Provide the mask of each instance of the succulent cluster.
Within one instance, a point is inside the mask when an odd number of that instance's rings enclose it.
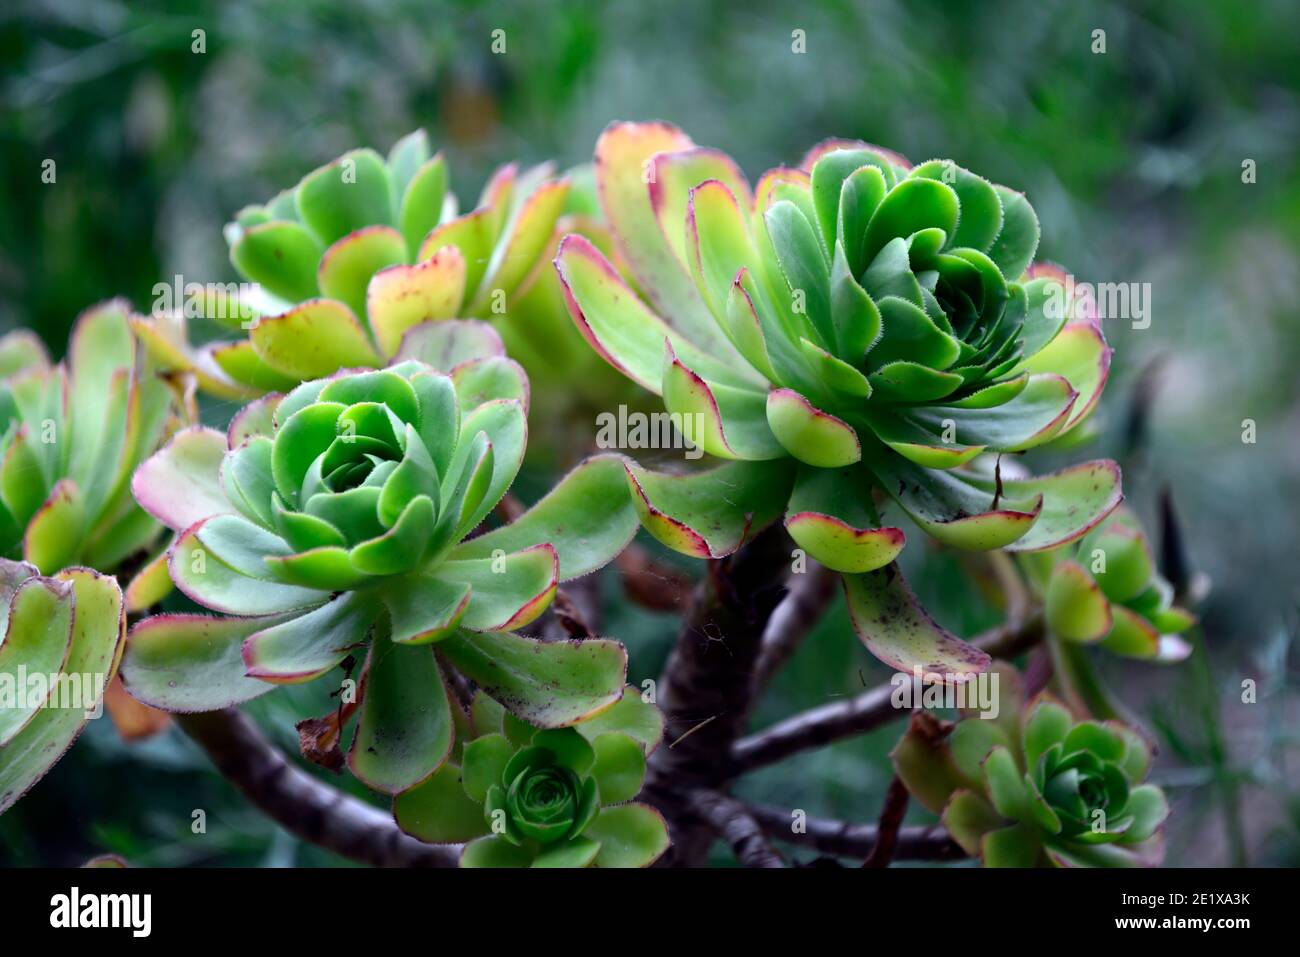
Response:
[[[993,720],[971,713],[949,730],[928,717],[915,720],[893,753],[894,766],[915,799],[942,816],[946,829],[963,849],[989,867],[1127,867],[1155,865],[1164,854],[1160,828],[1168,814],[1168,803],[1159,787],[1143,783],[1151,763],[1151,748],[1139,734],[1118,722],[1075,721],[1067,709],[1045,694],[1024,706],[1019,677],[1011,668],[1002,668],[1000,712]]]
[[[216,289],[200,303],[201,311],[241,334],[239,339],[191,347],[184,309],[136,319],[137,332],[159,361],[169,368],[191,373],[205,390],[224,396],[248,396],[291,389],[296,383],[330,375],[342,368],[379,367],[400,353],[406,333],[422,323],[451,318],[485,318],[504,312],[505,300],[531,275],[546,252],[568,191],[568,182],[552,178],[550,165],[521,171],[512,164],[495,171],[474,210],[460,216],[443,155],[434,155],[422,129],[396,142],[386,159],[371,149],[354,150],[303,177],[302,182],[265,203],[244,208],[227,228],[231,260],[240,276],[256,286],[257,295],[237,296]]]
[[[8,336],[0,345],[0,528],[0,557],[25,560],[47,576],[71,565],[82,564],[113,572],[125,560],[151,548],[162,528],[132,500],[129,483],[133,469],[159,446],[172,405],[172,390],[145,366],[129,327],[127,306],[111,301],[86,311],[76,320],[66,361],[51,366],[42,349],[28,336]]]
[[[9,808],[59,760],[102,704],[104,691],[119,663],[125,634],[125,615],[122,591],[113,578],[83,567],[69,568],[45,577],[31,564],[0,559],[0,722],[0,814]]]
[[[1047,623],[1052,633],[1065,641],[1094,644],[1119,655],[1162,662],[1182,661],[1191,650],[1179,636],[1196,622],[1191,613],[1175,605],[1173,586],[1159,574],[1147,537],[1131,510],[1120,507],[1076,545],[1033,557],[1026,563],[1042,589]]]
[[[650,806],[633,802],[644,780],[647,755],[659,744],[663,730],[662,715],[629,686],[613,707],[569,727],[543,730],[521,720],[481,693],[471,703],[466,739],[456,755],[431,779],[395,797],[394,814],[400,826],[415,837],[434,843],[468,842],[461,856],[462,867],[646,867],[668,848],[668,834],[662,817]]]
[[[668,412],[698,417],[704,450],[728,462],[710,471],[677,476],[629,466],[630,487],[646,528],[670,547],[700,557],[724,556],[781,514],[792,539],[811,557],[842,574],[860,632],[873,653],[897,667],[964,673],[987,664],[987,658],[928,621],[892,564],[905,543],[902,529],[881,524],[874,493],[890,496],[929,535],[956,548],[1034,551],[1056,547],[1081,537],[1120,502],[1119,472],[1113,461],[1092,462],[1047,476],[1003,481],[997,469],[973,461],[984,453],[1022,452],[1066,435],[1092,412],[1107,375],[1110,354],[1099,328],[1080,313],[1051,269],[1030,267],[1040,234],[1036,217],[1025,197],[942,160],[914,166],[897,154],[858,143],[830,140],[811,151],[798,169],[772,169],[752,189],[729,156],[695,146],[683,133],[665,124],[614,124],[596,146],[596,171],[603,211],[642,297],[583,236],[567,236],[555,259],[574,319],[597,351],[625,375],[661,397]]]
[[[499,339],[481,322],[439,323],[426,343],[429,358],[452,363],[447,373],[416,359],[378,370],[347,370],[254,403],[234,417],[226,434],[202,427],[183,430],[136,472],[132,489],[143,507],[178,534],[168,558],[176,587],[201,605],[229,617],[177,614],[152,617],[133,629],[122,679],[135,697],[164,710],[193,711],[228,707],[284,684],[316,679],[368,647],[360,688],[360,722],[348,760],[355,774],[377,789],[397,793],[427,778],[448,757],[454,729],[439,656],[520,717],[544,728],[566,725],[605,708],[620,697],[626,666],[626,652],[614,641],[544,642],[513,634],[548,607],[559,583],[601,567],[624,547],[636,528],[618,457],[593,457],[573,471],[531,510],[509,525],[469,538],[507,492],[519,468],[526,441],[527,382],[519,368],[499,354]]]

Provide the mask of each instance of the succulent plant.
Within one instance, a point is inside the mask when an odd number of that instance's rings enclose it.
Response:
[[[549,164],[522,171],[512,164],[495,171],[474,210],[459,216],[442,155],[431,156],[428,138],[422,129],[397,142],[386,159],[371,149],[354,150],[305,176],[299,184],[265,203],[242,209],[226,230],[233,264],[242,278],[256,284],[262,296],[233,297],[221,289],[207,291],[200,310],[239,332],[241,339],[191,347],[184,309],[135,319],[142,340],[166,367],[191,372],[204,389],[226,397],[288,390],[301,381],[327,376],[341,368],[380,367],[399,352],[405,332],[426,321],[450,318],[488,318],[504,311],[506,302],[545,254],[568,191],[567,181],[553,179]]]
[[[323,676],[359,650],[369,648],[360,686],[360,720],[348,761],[355,774],[375,789],[395,793],[428,778],[446,759],[454,736],[441,658],[522,718],[544,728],[570,724],[615,702],[623,686],[627,655],[615,641],[542,642],[512,633],[544,612],[562,581],[586,574],[608,562],[631,538],[637,527],[618,456],[597,456],[582,463],[514,523],[472,536],[513,483],[525,450],[528,385],[520,368],[500,354],[500,339],[484,322],[433,323],[420,342],[444,373],[424,361],[408,360],[381,370],[345,370],[252,403],[233,419],[226,435],[204,427],[184,430],[136,471],[132,489],[143,507],[179,534],[168,561],[176,586],[196,602],[227,617],[187,614],[159,615],[134,627],[122,674],[131,694],[163,710],[198,711],[227,707],[284,684]]]
[[[0,646],[0,814],[9,808],[59,760],[101,705],[105,688],[117,668],[126,629],[122,593],[115,579],[87,568],[73,567],[44,578],[33,564],[0,559],[0,624],[4,634]]]
[[[659,813],[647,805],[631,802],[641,788],[648,754],[661,742],[663,717],[630,686],[618,702],[606,710],[566,728],[542,729],[521,721],[482,694],[476,695],[467,718],[470,728],[460,753],[431,779],[396,797],[393,811],[400,826],[415,837],[434,843],[468,842],[461,859],[462,867],[646,867],[669,847],[666,826]]]
[[[913,166],[897,154],[860,143],[830,140],[813,149],[798,169],[772,169],[752,190],[732,160],[665,124],[622,124],[609,126],[596,147],[596,171],[602,208],[641,295],[581,236],[565,237],[555,261],[574,320],[598,352],[617,369],[661,398],[668,412],[697,417],[706,451],[727,462],[709,471],[675,476],[629,466],[629,481],[644,524],[658,539],[686,554],[719,558],[784,513],[785,528],[806,554],[843,575],[857,630],[875,655],[898,667],[962,674],[986,666],[988,657],[943,631],[919,608],[893,562],[905,543],[902,529],[882,524],[872,492],[888,495],[930,536],[958,548],[1040,550],[1077,540],[1121,501],[1118,467],[1099,460],[1039,478],[1003,480],[998,469],[973,460],[983,453],[1021,452],[1065,436],[1091,413],[1107,376],[1110,352],[1098,327],[1066,295],[1056,268],[1030,266],[1039,238],[1038,220],[1025,197],[942,160]]]
[[[1151,749],[1142,736],[1119,722],[1075,721],[1068,710],[1045,693],[1025,706],[1018,674],[1007,666],[1000,671],[1002,695],[998,717],[990,720],[971,713],[948,730],[926,714],[916,716],[892,755],[896,770],[915,799],[942,816],[945,827],[963,849],[989,867],[1129,867],[1156,865],[1164,854],[1160,828],[1169,812],[1162,789],[1143,782],[1151,764]]]
[[[1173,604],[1173,588],[1157,571],[1152,551],[1142,527],[1131,511],[1121,506],[1077,544],[1031,557],[1026,563],[1043,590],[1046,620],[1052,633],[1063,640],[1087,644],[1097,643],[1106,650],[1129,657],[1164,662],[1182,661],[1191,649],[1178,635],[1196,623],[1193,614]]]
[[[0,346],[0,493],[0,557],[25,560],[46,576],[72,565],[88,565],[103,571],[115,571],[125,560],[150,548],[159,537],[162,527],[132,501],[128,482],[135,467],[156,449],[166,428],[173,398],[169,387],[143,365],[129,327],[127,305],[116,301],[94,306],[77,318],[65,362],[51,366],[35,340],[10,333]]]

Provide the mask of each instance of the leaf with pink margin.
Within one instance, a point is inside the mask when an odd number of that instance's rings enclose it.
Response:
[[[665,340],[662,394],[665,408],[672,415],[677,416],[690,434],[685,436],[694,445],[715,456],[728,459],[765,460],[783,457],[787,452],[776,439],[767,421],[767,397],[763,391],[737,388],[720,383],[710,383],[689,368],[676,356],[669,341]]]
[[[549,544],[543,543],[518,552],[489,558],[443,562],[432,574],[438,580],[448,585],[465,584],[471,588],[468,607],[461,620],[461,627],[474,631],[514,630],[532,622],[551,604],[557,590],[559,564],[555,549]]]
[[[598,353],[615,368],[648,390],[658,395],[661,387],[663,342],[668,339],[675,353],[690,367],[710,380],[739,387],[762,387],[762,378],[743,361],[724,362],[705,351],[654,313],[625,283],[617,271],[592,243],[583,236],[572,234],[561,240],[555,262],[570,313],[582,334]]]
[[[713,354],[727,355],[730,347],[712,319],[686,269],[684,258],[675,253],[658,221],[651,198],[651,183],[660,155],[694,149],[695,145],[685,133],[664,122],[638,123],[615,122],[606,127],[596,143],[595,156],[597,187],[602,209],[631,272],[659,314],[671,318],[671,325],[681,334]],[[675,233],[684,234],[686,189],[681,189],[682,213],[674,227]],[[695,183],[686,183],[686,188],[706,179],[721,177],[707,174]],[[661,194],[660,206],[666,210],[668,195]]]
[[[359,688],[359,722],[346,759],[351,772],[373,790],[395,795],[427,780],[449,759],[454,735],[448,691],[442,674],[431,648],[397,645],[378,633],[370,646]]]
[[[287,375],[273,368],[262,359],[248,339],[235,342],[205,346],[206,354],[220,369],[230,379],[249,389],[263,392],[272,391],[286,391],[297,385],[299,380],[293,376]]]
[[[465,266],[464,298],[458,308],[475,294],[483,277],[491,254],[494,238],[490,208],[479,208],[469,213],[442,223],[428,234],[422,242],[417,255],[417,262],[422,262],[435,257],[440,251],[449,247],[458,250]]]
[[[92,676],[95,686],[88,690],[91,700],[83,700],[84,708],[42,708],[0,752],[0,815],[7,810],[59,760],[83,729],[90,715],[102,700],[105,687],[116,672],[122,650],[125,627],[121,591],[115,579],[86,568],[72,568],[55,575],[56,580],[72,583],[75,594],[75,611],[71,647],[62,673]]]
[[[220,432],[203,426],[194,426],[177,432],[167,444],[138,467],[132,478],[132,493],[138,504],[161,522],[176,531],[184,530],[207,517],[234,510],[220,487],[219,472],[226,449],[226,437]]]
[[[239,448],[246,440],[255,436],[272,436],[274,431],[274,415],[282,396],[275,393],[249,403],[233,416],[228,426],[226,435],[227,449],[232,450]]]
[[[727,184],[717,179],[706,179],[690,189],[685,215],[686,251],[693,278],[711,312],[720,323],[724,323],[728,298],[732,284],[740,270],[757,267],[759,257],[750,235],[748,220],[748,201],[743,207]],[[733,333],[733,342],[740,347]]]
[[[557,221],[564,207],[571,186],[566,179],[546,181],[531,192],[517,211],[512,213],[513,221],[506,224],[505,229],[509,234],[504,242],[498,242],[477,295],[467,310],[472,314],[484,314],[491,308],[493,296],[500,292],[508,295],[514,292],[546,251]]]
[[[1045,615],[1053,632],[1066,640],[1084,642],[1098,642],[1112,630],[1112,608],[1097,583],[1079,563],[1073,560],[1061,561],[1053,572],[1044,597]]]
[[[0,378],[7,378],[25,371],[37,369],[47,369],[50,365],[48,351],[39,336],[30,329],[17,329],[0,336]]]
[[[610,708],[575,725],[575,729],[591,742],[607,732],[619,732],[638,741],[646,755],[652,754],[662,741],[665,725],[663,715],[655,705],[645,700],[640,689],[629,685],[624,688],[621,698]]]
[[[869,407],[863,411],[863,416],[876,437],[903,458],[922,468],[939,470],[954,469],[969,462],[985,451],[986,446],[965,444],[957,439],[956,419],[952,420],[954,428],[951,442],[944,442],[945,425],[941,421],[939,434],[888,408]]]
[[[260,319],[249,334],[259,356],[271,367],[285,374],[305,380],[328,376],[344,368],[380,366],[382,362],[361,324],[347,306],[335,300],[317,299],[302,303],[284,313]]]
[[[29,675],[55,676],[62,671],[72,646],[75,597],[70,583],[39,577],[26,577],[11,594],[3,595],[7,620],[0,641],[0,676],[9,677],[19,688],[19,668]],[[37,693],[31,688],[0,710],[0,750],[17,735],[46,703],[50,694],[58,692],[47,684]],[[16,577],[26,574],[31,567],[18,563],[7,563],[5,572]]]
[[[1008,479],[1003,482],[1003,495],[1018,498],[1041,495],[1043,499],[1042,513],[1030,531],[1008,548],[1012,551],[1034,551],[1052,548],[1077,540],[1104,520],[1124,499],[1119,465],[1110,460],[1095,460],[1075,465],[1046,475],[1025,479]],[[984,476],[972,476],[968,479],[973,485],[992,495],[995,480]]]
[[[919,603],[896,563],[879,570],[857,575],[844,575],[844,588],[854,629],[869,651],[890,666],[910,674],[917,667],[927,674],[937,674],[945,684],[960,684],[987,669],[991,661],[987,654],[953,635],[938,625]]]
[[[645,528],[665,545],[684,554],[702,558],[719,558],[730,554],[776,519],[785,507],[793,479],[793,461],[787,460],[759,463],[736,461],[703,471],[678,474],[651,471],[630,463],[626,468],[632,501]]]
[[[945,405],[915,407],[900,413],[900,418],[938,436],[942,434],[949,423],[953,424],[954,442],[1008,452],[1023,451],[1044,443],[1059,433],[1069,418],[1078,396],[1064,377],[1048,374],[1031,375],[1026,384],[1014,397],[999,405],[976,409]]]
[[[924,531],[941,542],[956,548],[976,550],[991,550],[1006,547],[1022,537],[1033,527],[1044,507],[1041,495],[1029,497],[1016,495],[1006,488],[995,506],[993,492],[975,484],[971,476],[959,470],[931,470],[922,468],[897,455],[881,450],[868,463],[881,488],[891,495]]]
[[[424,362],[440,372],[448,373],[461,364],[472,360],[492,356],[503,357],[506,353],[500,334],[488,323],[477,320],[448,319],[440,321],[423,323],[407,330],[403,336],[401,345],[393,359],[394,363],[412,359]]]
[[[347,592],[312,610],[261,629],[248,637],[243,644],[242,653],[248,676],[279,684],[301,683],[317,678],[337,665],[354,649],[365,644],[371,627],[381,613],[381,605],[372,595],[356,592]]]
[[[242,277],[263,287],[267,292],[288,302],[300,301],[318,296],[317,269],[323,248],[313,234],[300,223],[280,220],[267,222],[242,229],[230,248],[230,261]]]
[[[1064,377],[1079,395],[1069,417],[1057,434],[1064,435],[1080,424],[1094,409],[1108,378],[1112,352],[1099,327],[1085,322],[1067,324],[1055,338],[1040,351],[1023,362],[1017,370],[1033,373],[1053,373]]]
[[[899,555],[906,541],[903,530],[895,527],[881,528],[879,518],[870,504],[871,475],[859,467],[831,470],[800,465],[785,517],[785,527],[797,545],[805,550],[809,556],[832,570],[847,573],[869,572],[887,565]]]
[[[464,294],[466,265],[463,256],[456,247],[443,247],[432,257],[412,265],[399,264],[382,269],[371,277],[366,291],[365,306],[371,329],[382,355],[392,356],[400,350],[407,332],[424,322],[449,319],[456,315]]]
[[[801,462],[823,468],[838,468],[853,464],[861,459],[861,446],[857,434],[849,424],[838,418],[817,408],[803,396],[793,390],[781,388],[771,391],[766,398],[766,417],[772,432],[782,447]]]
[[[247,676],[241,651],[245,638],[269,626],[288,620],[288,615],[261,617],[216,617],[198,614],[161,614],[142,620],[131,629],[121,667],[122,681],[131,695],[149,706],[176,713],[196,713],[232,707],[274,690],[274,685]]]
[[[451,377],[454,384],[462,413],[468,413],[487,402],[498,399],[518,400],[527,414],[531,399],[531,391],[527,375],[522,366],[512,359],[494,356],[462,362],[452,370]]]
[[[70,479],[62,479],[54,485],[49,496],[28,522],[23,539],[23,558],[38,568],[45,574],[53,574],[73,562],[80,551],[86,529],[87,518],[85,501],[76,484]]]
[[[594,456],[581,463],[557,483],[539,502],[510,524],[462,542],[448,555],[449,559],[458,561],[488,558],[499,548],[504,553],[516,552],[541,543],[549,543],[555,550],[559,564],[559,581],[566,581],[589,573],[605,565],[623,550],[634,536],[638,525],[637,513],[629,496],[623,456],[608,454]]]
[[[391,637],[395,643],[416,645],[437,642],[453,633],[469,606],[472,588],[467,583],[445,582],[428,573],[397,580],[391,588],[384,588],[380,594],[389,613]]]
[[[440,650],[461,673],[476,683],[514,715],[539,728],[565,727],[602,712],[620,699],[626,679],[627,654],[621,643],[600,639],[543,642],[508,632],[461,632],[441,642]]]
[[[1114,624],[1101,642],[1101,647],[1113,653],[1127,657],[1148,660],[1160,657],[1162,652],[1162,636],[1144,617],[1121,605],[1113,605]]]

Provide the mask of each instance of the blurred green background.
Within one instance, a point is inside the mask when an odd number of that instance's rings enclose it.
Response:
[[[8,0],[0,14],[0,328],[35,327],[57,356],[79,309],[119,294],[145,309],[159,279],[234,280],[220,231],[228,216],[355,145],[387,146],[419,125],[448,153],[458,194],[469,201],[498,162],[555,158],[564,166],[584,161],[609,120],[662,118],[735,155],[752,178],[828,136],[864,138],[919,160],[940,155],[1028,193],[1044,226],[1040,256],[1064,263],[1082,281],[1152,283],[1152,325],[1107,324],[1116,355],[1101,414],[1105,434],[1089,454],[1120,457],[1129,501],[1150,522],[1159,490],[1171,489],[1196,567],[1213,580],[1197,657],[1172,669],[1134,663],[1110,671],[1130,703],[1162,738],[1155,778],[1170,791],[1169,864],[1300,865],[1297,666],[1300,481],[1300,325],[1296,316],[1299,238],[1300,10],[1293,0],[1095,3],[1044,0],[813,2],[691,0],[591,3],[268,0]],[[340,863],[278,830],[239,799],[177,731],[127,746],[104,720],[0,824],[0,862],[72,864],[108,850],[143,865]],[[890,775],[886,755],[900,729],[894,727],[786,762],[741,782],[743,796],[811,813],[872,822]],[[887,676],[854,639],[838,606],[762,702],[756,727]],[[913,581],[941,621],[968,632],[990,623],[949,556],[912,548]],[[606,631],[632,648],[634,678],[654,675],[674,634],[674,618],[630,610],[612,579],[605,581]],[[263,697],[251,708],[284,746],[294,748],[293,720],[330,707],[310,686]],[[194,808],[206,809],[207,834],[190,832]],[[1257,683],[1257,702],[1241,703],[1243,679]],[[505,54],[490,51],[495,29],[505,30]],[[1244,419],[1254,420],[1257,442],[1242,442]],[[1243,161],[1254,160],[1257,182],[1243,183]],[[806,53],[792,51],[793,30],[804,30]],[[43,161],[54,160],[55,183],[42,182]],[[1105,53],[1094,52],[1095,30],[1105,30]]]

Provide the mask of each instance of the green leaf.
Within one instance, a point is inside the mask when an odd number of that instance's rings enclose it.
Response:
[[[515,553],[498,555],[493,558],[444,562],[434,574],[438,580],[450,585],[462,582],[471,588],[468,607],[462,620],[463,627],[475,631],[515,630],[532,622],[551,604],[558,586],[558,563],[555,551],[549,544],[542,544]]]
[[[20,689],[25,692],[0,710],[0,749],[18,734],[57,689],[48,687],[40,695],[23,686],[19,672],[21,666],[28,676],[52,676],[60,673],[70,650],[74,634],[73,621],[75,598],[71,584],[47,578],[29,577],[10,595],[2,596],[7,605],[7,626],[0,644],[0,676],[13,682],[9,690]],[[7,562],[8,570],[30,567]]]
[[[567,180],[547,181],[537,187],[511,216],[506,241],[499,243],[494,251],[477,295],[468,308],[469,314],[486,315],[492,307],[494,295],[513,293],[535,267],[552,241],[557,220],[564,207],[569,188]]]
[[[468,797],[462,785],[463,770],[450,762],[442,765],[430,778],[412,789],[397,794],[393,802],[393,815],[400,828],[405,832],[423,841],[434,844],[461,843],[488,834],[489,829],[484,817],[482,803]]]
[[[1003,209],[1003,224],[997,238],[987,252],[1006,278],[1013,280],[1019,278],[1031,262],[1038,245],[1040,234],[1039,224],[1035,213],[1024,194],[994,185]]]
[[[598,783],[601,804],[618,804],[631,800],[639,793],[645,776],[646,760],[642,746],[633,738],[619,732],[607,732],[596,737],[593,742],[595,753],[595,763],[591,773]]]
[[[132,493],[137,502],[148,512],[173,530],[181,531],[209,516],[230,511],[231,507],[220,486],[219,475],[226,448],[225,436],[215,430],[203,427],[191,427],[177,432],[169,443],[139,466],[132,479]]]
[[[954,840],[971,856],[979,856],[983,835],[1000,828],[1006,824],[993,808],[980,796],[970,791],[963,790],[954,793],[942,813],[942,823]]]
[[[990,663],[990,656],[940,627],[920,605],[896,564],[891,564],[882,569],[858,575],[844,575],[844,586],[854,630],[872,654],[898,670],[909,673],[918,668],[925,672],[943,675],[945,683],[954,684],[973,679],[976,673],[984,671]]]
[[[448,319],[456,314],[464,294],[466,266],[464,258],[456,247],[446,247],[428,259],[413,265],[394,265],[373,274],[366,291],[365,310],[369,324],[382,353],[392,357],[401,347],[405,336],[423,323]]]
[[[1039,859],[1041,848],[1034,830],[1021,823],[984,834],[981,844],[981,856],[985,867],[1002,868],[1027,868],[1035,866]]]
[[[487,791],[492,785],[501,783],[503,770],[517,749],[502,733],[489,733],[465,743],[462,770],[463,790],[471,800],[481,805],[486,799]],[[479,819],[483,819],[480,808]]]
[[[169,571],[176,586],[195,601],[216,611],[247,615],[269,614],[311,608],[329,597],[320,590],[288,584],[275,580],[262,556],[283,554],[287,551],[279,538],[233,515],[221,515],[208,519],[176,540],[169,552]]]
[[[29,521],[24,538],[24,559],[46,574],[57,572],[75,561],[84,538],[87,518],[84,500],[75,483],[69,479],[63,479],[55,484],[48,498]]]
[[[862,260],[869,264],[892,239],[905,238],[922,229],[933,228],[942,229],[946,235],[953,236],[960,212],[958,195],[945,184],[930,179],[916,178],[903,180],[888,192],[872,216],[862,243]]]
[[[392,794],[408,790],[431,776],[447,759],[451,751],[453,731],[449,700],[444,680],[431,649],[396,645],[380,632],[372,642],[359,689],[360,715],[357,731],[348,754],[348,764],[353,773],[372,789]]]
[[[212,711],[237,705],[273,690],[275,685],[246,676],[242,650],[244,641],[252,634],[288,618],[283,615],[270,618],[218,618],[195,614],[163,614],[148,618],[134,625],[121,666],[122,681],[132,696],[146,704],[167,711],[185,713]]]
[[[460,868],[519,868],[530,867],[533,858],[530,851],[496,835],[489,835],[475,840],[466,845],[460,859]]]
[[[308,301],[282,314],[260,318],[249,334],[255,350],[268,365],[279,372],[305,380],[331,375],[342,368],[380,365],[382,361],[353,312],[345,305],[335,300],[319,299]]]
[[[398,183],[399,208],[399,224],[411,258],[416,258],[423,240],[438,224],[444,209],[444,202],[448,189],[448,174],[444,159],[440,153],[422,164],[406,183]]]
[[[859,467],[837,470],[801,466],[785,517],[785,526],[794,541],[817,561],[836,571],[847,573],[869,572],[887,565],[901,552],[906,539],[902,530],[894,527],[881,528],[879,519],[870,503],[869,491],[872,481],[870,474]]]
[[[343,302],[354,315],[363,319],[367,314],[367,289],[373,276],[387,267],[405,264],[407,254],[402,234],[388,226],[367,226],[341,238],[326,249],[319,262],[318,277],[321,295]]]
[[[601,844],[586,837],[577,837],[570,840],[561,842],[544,847],[532,863],[532,868],[583,868],[590,865],[601,849]]]
[[[801,461],[822,468],[839,468],[853,463],[861,459],[861,448],[858,437],[852,427],[840,419],[813,406],[807,399],[790,389],[775,389],[768,394],[766,405],[768,424],[779,443],[792,455]]]
[[[658,811],[648,805],[634,803],[603,808],[583,833],[583,837],[600,842],[601,848],[592,866],[599,868],[641,868],[649,866],[665,853],[670,844],[666,824]]]
[[[1013,551],[1033,551],[1052,548],[1077,540],[1093,528],[1115,509],[1123,498],[1119,465],[1109,460],[1096,460],[1075,465],[1047,475],[1026,479],[1010,479],[1003,482],[1004,495],[1017,500],[1042,494],[1043,500],[1042,512],[1032,528],[1009,548]],[[972,484],[991,493],[995,484],[991,478],[980,476],[971,479]]]
[[[665,409],[680,422],[687,425],[685,437],[695,446],[701,446],[705,451],[722,458],[755,460],[781,458],[785,452],[773,435],[767,421],[765,394],[761,391],[708,382],[678,359],[669,343],[665,348],[662,393]]]
[[[634,686],[626,686],[618,702],[606,710],[586,719],[574,726],[576,730],[592,741],[606,732],[619,732],[638,741],[645,754],[651,754],[658,746],[664,734],[664,718],[658,708],[643,699],[642,694]]]
[[[731,462],[710,470],[678,475],[655,472],[632,465],[627,466],[627,478],[637,512],[647,530],[668,547],[694,557],[717,558],[731,553],[777,518],[787,501],[793,473],[792,463],[787,459],[772,462],[752,463],[743,461]]]
[[[347,592],[314,610],[256,632],[245,641],[243,654],[249,676],[277,683],[298,683],[318,677],[337,665],[355,648],[364,644],[378,612],[373,598],[354,592]]]
[[[1075,323],[1066,326],[1051,342],[1022,363],[1017,371],[1055,374],[1064,377],[1080,395],[1071,409],[1070,416],[1056,434],[1063,436],[1081,423],[1094,409],[1107,380],[1112,352],[1098,327],[1087,323]]]
[[[950,245],[954,247],[969,247],[987,252],[1001,231],[1003,222],[1002,204],[994,187],[985,179],[948,161],[932,160],[914,168],[908,175],[912,177],[923,177],[949,182],[957,195],[960,207],[960,216],[955,233],[950,236]]]
[[[1095,581],[1082,566],[1071,559],[1060,563],[1052,574],[1045,597],[1045,612],[1052,631],[1066,640],[1085,642],[1099,641],[1110,631],[1112,624],[1111,607]]]
[[[452,633],[469,607],[471,586],[466,583],[444,581],[432,575],[426,574],[398,580],[382,591],[382,598],[390,614],[392,641],[402,644],[426,644],[439,641]]]
[[[1072,725],[1071,716],[1065,708],[1051,701],[1039,701],[1028,716],[1024,728],[1024,748],[1027,769],[1032,773],[1037,767],[1041,756],[1053,746],[1064,741]]]
[[[83,691],[82,707],[40,709],[0,751],[0,814],[7,810],[42,777],[73,743],[102,699],[104,688],[115,673],[125,631],[121,591],[115,580],[88,569],[73,569],[54,577],[73,584],[76,609],[70,650],[62,670],[64,674],[90,675],[94,686]]]
[[[597,455],[586,460],[560,480],[544,498],[512,523],[457,545],[449,557],[457,561],[487,558],[498,548],[505,553],[517,552],[540,543],[548,543],[554,548],[559,562],[559,580],[565,581],[584,575],[607,564],[630,542],[637,528],[637,515],[630,498],[622,457],[614,455]]]
[[[613,704],[621,695],[626,673],[626,651],[617,642],[602,640],[543,642],[506,632],[477,633],[464,631],[443,641],[441,649],[458,670],[477,683],[515,715],[540,728],[570,725]]]
[[[374,224],[392,225],[394,221],[389,174],[382,158],[371,149],[353,150],[304,177],[296,192],[296,205],[300,216],[325,246],[352,232]]]
[[[394,358],[395,362],[406,360],[418,360],[445,374],[464,362],[490,356],[505,356],[505,349],[499,333],[488,323],[475,320],[448,319],[436,322],[423,323],[411,329],[404,335],[401,347]]]
[[[240,230],[239,237],[231,246],[230,257],[232,264],[242,277],[263,287],[267,292],[288,302],[299,302],[318,296],[317,269],[323,248],[312,233],[298,222],[272,221]]]

